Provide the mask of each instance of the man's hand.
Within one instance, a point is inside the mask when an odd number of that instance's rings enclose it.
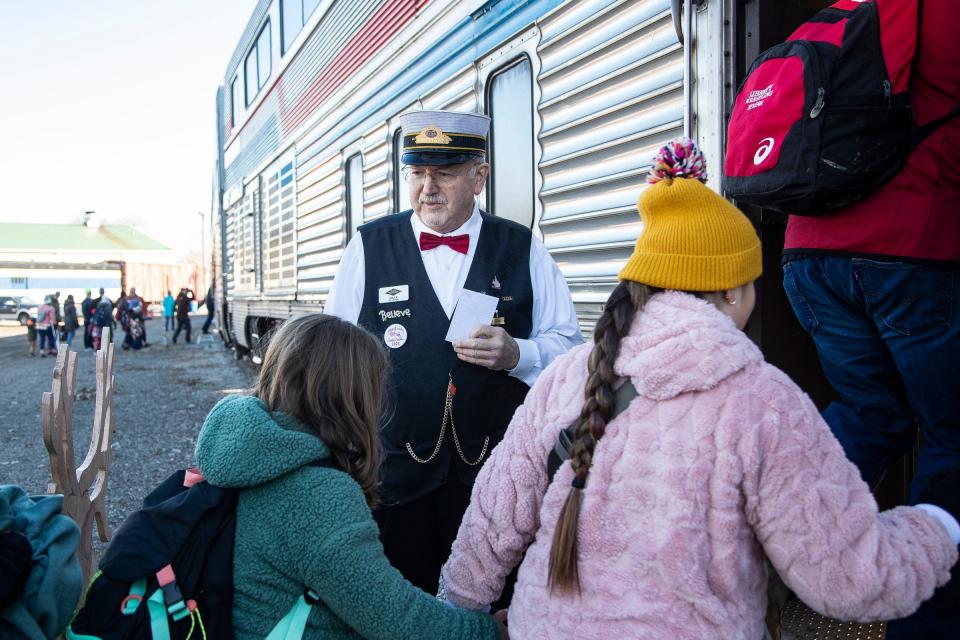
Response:
[[[494,370],[506,370],[513,369],[519,363],[520,353],[518,343],[502,328],[482,325],[474,328],[468,339],[453,341],[453,347],[459,358],[463,361]]]

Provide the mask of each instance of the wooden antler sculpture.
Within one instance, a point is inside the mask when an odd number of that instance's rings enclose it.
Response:
[[[109,328],[103,328],[102,348],[96,353],[96,400],[91,441],[85,458],[79,469],[75,467],[72,427],[73,404],[75,395],[77,353],[66,348],[60,350],[53,374],[52,392],[44,392],[42,399],[43,440],[50,456],[52,481],[48,486],[48,493],[63,493],[63,512],[74,520],[81,528],[81,542],[78,552],[86,585],[96,566],[96,560],[92,546],[92,528],[95,520],[101,541],[106,542],[111,537],[105,505],[108,470],[112,459],[110,437],[114,430],[112,403],[114,380],[112,373],[114,351]]]

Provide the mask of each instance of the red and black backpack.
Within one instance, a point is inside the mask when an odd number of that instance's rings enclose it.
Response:
[[[912,149],[960,109],[919,128],[913,125],[908,90],[919,41],[920,0],[901,0],[879,3],[874,0],[842,0],[826,8],[798,28],[787,41],[764,51],[752,64],[734,102],[729,125],[722,186],[726,194],[742,204],[753,204],[792,214],[813,216],[825,214],[862,198],[880,187],[898,173]]]

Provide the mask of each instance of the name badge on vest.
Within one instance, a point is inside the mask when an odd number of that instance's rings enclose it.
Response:
[[[378,296],[378,302],[381,304],[387,303],[400,302],[409,300],[409,285],[396,285],[380,288],[379,287]]]

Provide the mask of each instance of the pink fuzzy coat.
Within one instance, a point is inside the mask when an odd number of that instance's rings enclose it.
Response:
[[[630,378],[639,393],[627,410],[610,422],[596,450],[583,498],[579,520],[579,569],[583,595],[551,594],[546,585],[551,539],[573,475],[570,464],[563,465],[550,485],[545,465],[558,431],[577,419],[582,405],[590,345],[582,345],[554,363],[538,380],[479,476],[444,573],[447,597],[460,607],[479,608],[498,598],[505,577],[526,552],[509,615],[510,636],[524,640],[563,638],[618,640],[651,639],[762,638],[766,599],[765,555],[787,583],[811,608],[832,617],[863,621],[906,616],[946,580],[958,554],[943,525],[919,509],[902,507],[880,514],[868,489],[808,397],[783,373],[765,362],[754,344],[711,304],[688,294],[668,292],[653,296],[623,341],[615,371]]]

